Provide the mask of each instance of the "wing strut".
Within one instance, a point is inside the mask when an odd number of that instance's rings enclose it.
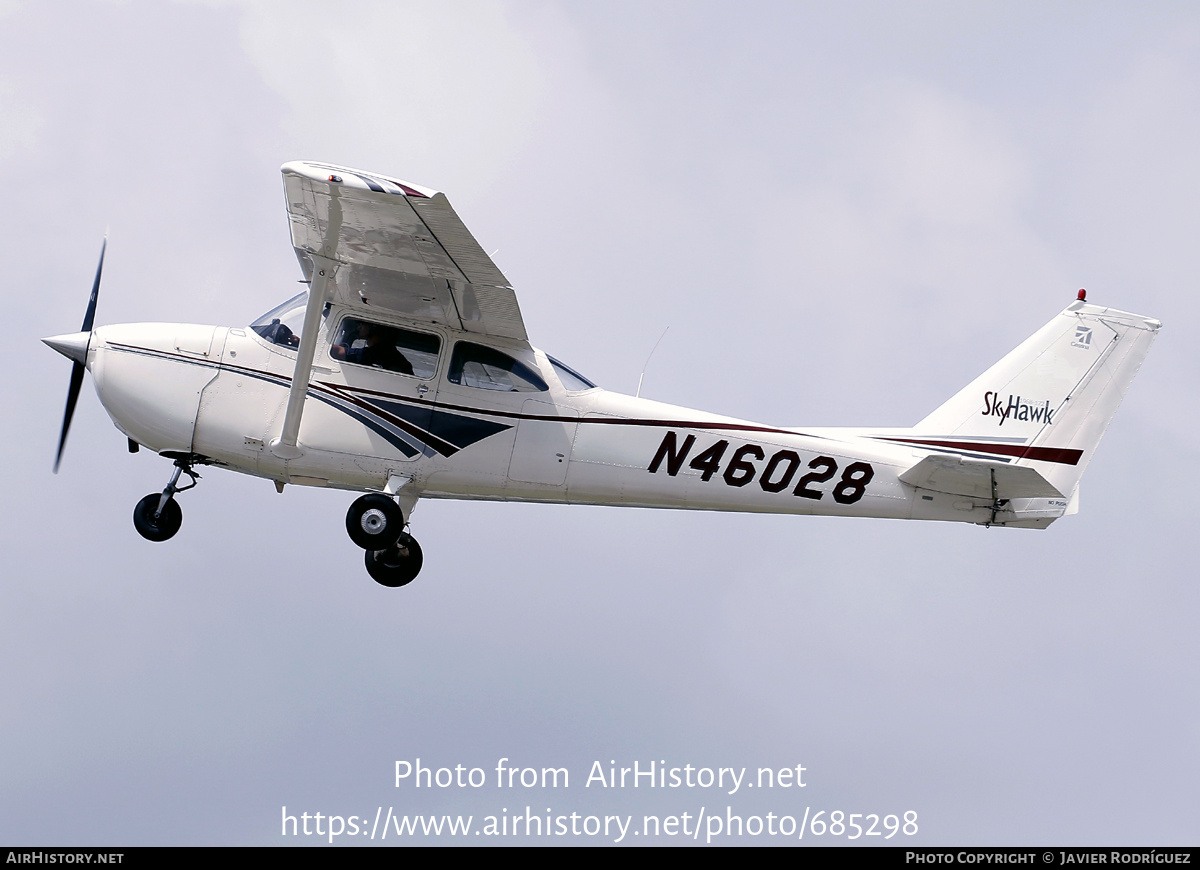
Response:
[[[310,381],[321,316],[325,305],[330,296],[329,289],[336,270],[340,264],[336,261],[314,253],[310,255],[313,267],[312,277],[295,367],[284,420],[280,436],[269,446],[274,455],[285,460],[298,458],[304,452],[296,445],[308,386]]]

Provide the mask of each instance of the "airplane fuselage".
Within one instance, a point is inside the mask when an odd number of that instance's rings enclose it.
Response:
[[[488,345],[516,357],[542,375],[544,391],[498,391],[455,383],[447,376],[449,349],[457,341],[480,342],[479,337],[453,330],[434,330],[443,350],[425,378],[337,360],[323,323],[299,435],[300,456],[280,456],[275,450],[296,362],[296,351],[267,340],[249,328],[145,323],[97,328],[87,360],[102,402],[118,428],[132,440],[159,453],[195,456],[212,464],[283,483],[362,491],[401,490],[407,498],[458,498],[692,509],[944,520],[989,523],[1015,519],[1011,512],[997,512],[994,500],[920,490],[901,481],[899,475],[933,450],[887,440],[897,430],[801,429],[768,426],[593,388],[568,391],[544,353],[489,339]],[[1062,499],[1055,505],[1039,505],[1047,515],[1059,516],[1068,505]],[[325,318],[331,324],[340,314],[335,307]]]

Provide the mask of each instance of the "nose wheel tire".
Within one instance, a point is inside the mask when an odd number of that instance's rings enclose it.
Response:
[[[401,535],[404,524],[403,513],[394,500],[381,494],[371,493],[358,498],[349,508],[346,519],[346,527],[351,540],[358,546],[368,551],[383,550],[393,546]]]
[[[168,499],[159,516],[155,517],[162,495],[161,493],[153,493],[146,496],[137,503],[133,515],[135,528],[141,536],[151,541],[161,542],[169,539],[177,533],[181,526],[183,518],[182,511],[177,502],[172,498]]]
[[[422,551],[416,539],[406,533],[402,533],[394,545],[382,550],[374,550],[368,549],[365,553],[365,562],[368,573],[377,582],[384,586],[395,588],[407,585],[415,579],[421,569],[423,561]]]

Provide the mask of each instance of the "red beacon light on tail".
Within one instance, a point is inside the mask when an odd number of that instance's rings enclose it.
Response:
[[[1086,301],[1086,289],[1080,288],[1077,294],[1077,301]]]

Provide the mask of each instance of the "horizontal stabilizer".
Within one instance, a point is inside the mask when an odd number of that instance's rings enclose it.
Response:
[[[934,454],[924,458],[899,476],[901,482],[922,489],[971,498],[1004,500],[1042,498],[1064,498],[1062,494],[1039,473],[1031,467],[989,462],[945,454]]]

